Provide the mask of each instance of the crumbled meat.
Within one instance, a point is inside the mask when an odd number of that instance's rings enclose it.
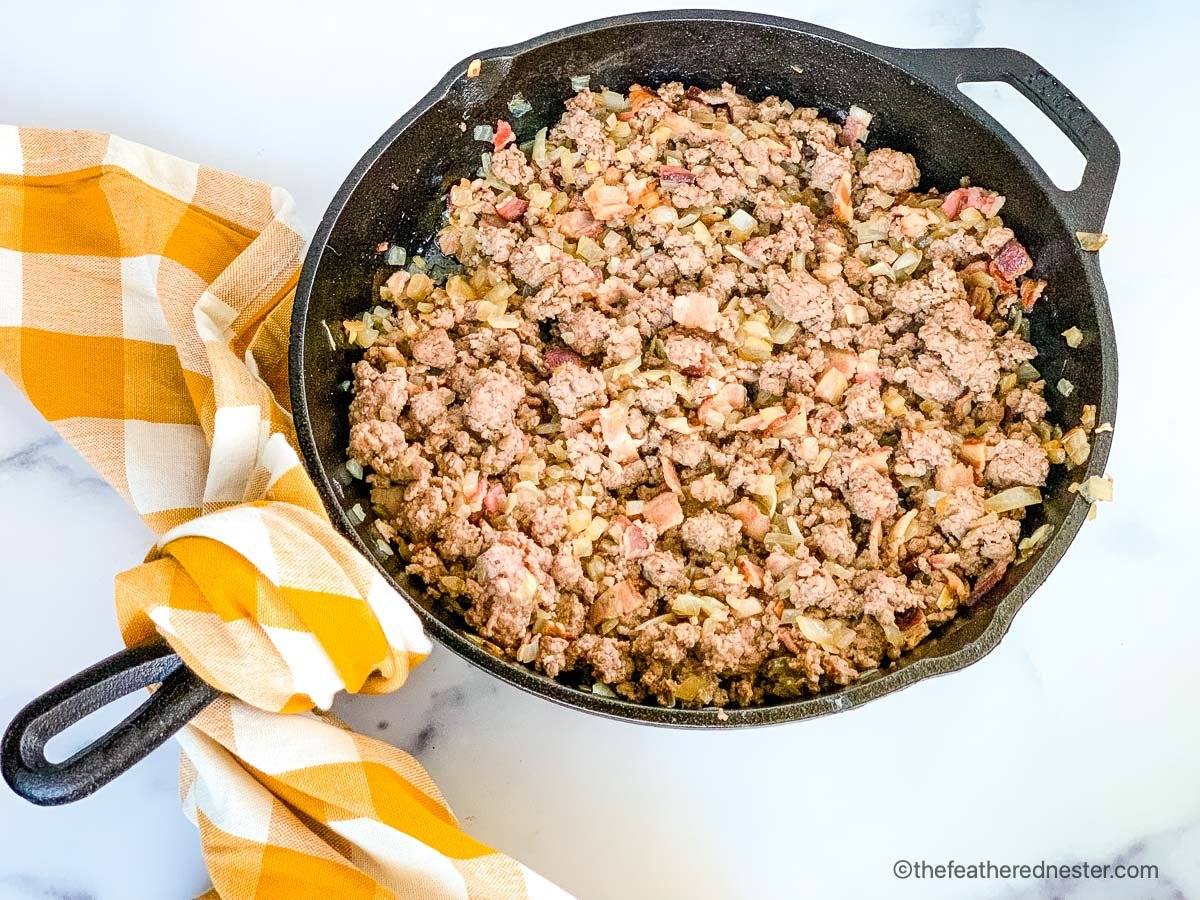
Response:
[[[777,277],[771,284],[765,298],[767,303],[777,308],[786,320],[801,324],[806,330],[818,333],[826,332],[833,324],[835,313],[832,297],[828,289],[803,269],[783,277]]]
[[[857,543],[851,538],[847,524],[822,523],[815,526],[812,530],[813,541],[817,549],[826,558],[836,562],[848,564],[853,561],[858,552]]]
[[[523,387],[496,371],[484,371],[476,379],[463,406],[465,424],[483,438],[491,440],[499,437],[514,426],[514,418],[517,408],[525,394]]]
[[[1001,518],[981,525],[967,532],[960,544],[958,549],[965,574],[976,577],[993,563],[1011,560],[1015,555],[1015,543],[1020,534],[1020,523],[1013,519]]]
[[[414,360],[428,366],[441,369],[447,369],[454,364],[456,357],[454,343],[445,329],[436,328],[430,330],[413,341],[411,352]]]
[[[995,487],[1001,489],[1019,485],[1040,486],[1045,484],[1049,471],[1049,460],[1046,452],[1039,444],[1008,438],[1004,438],[991,452],[985,471],[986,480]]]
[[[696,376],[704,374],[711,356],[711,343],[702,339],[681,334],[669,334],[664,341],[666,359],[686,374]]]
[[[350,408],[350,422],[355,423],[374,421],[394,422],[399,419],[408,401],[409,395],[407,375],[403,368],[395,368],[380,372],[364,360],[355,365],[355,395]]]
[[[561,417],[574,418],[584,411],[600,405],[605,397],[605,385],[603,377],[596,370],[572,364],[559,366],[552,374],[549,382],[548,395]]]
[[[524,154],[515,146],[510,146],[494,154],[491,165],[492,173],[502,181],[512,186],[520,186],[528,184],[534,179],[534,173],[532,168],[527,162]]]
[[[859,518],[869,522],[878,518],[885,519],[895,515],[899,499],[895,488],[889,479],[868,465],[859,465],[851,467],[843,494],[847,504],[853,514]]]
[[[588,691],[599,681],[627,700],[687,708],[761,704],[836,688],[897,659],[1000,583],[1016,556],[1024,512],[987,513],[987,500],[1008,487],[1046,485],[1051,461],[1064,457],[1041,382],[1024,377],[1037,354],[1024,324],[1055,297],[1031,274],[1034,257],[999,216],[1006,198],[977,185],[918,193],[921,173],[909,153],[861,147],[869,114],[858,113],[842,127],[774,96],[754,103],[727,84],[707,90],[674,84],[630,88],[628,108],[614,115],[598,90],[579,91],[545,135],[545,155],[523,151],[508,123],[498,123],[489,172],[453,183],[436,248],[457,261],[419,260],[381,273],[367,315],[343,323],[348,342],[367,347],[353,369],[348,453],[363,468],[376,528],[430,592],[495,651]]]
[[[948,537],[956,541],[960,540],[974,522],[984,514],[982,490],[972,485],[955,488],[938,502],[935,508],[938,518],[937,527]]]
[[[739,521],[728,515],[706,510],[684,521],[681,530],[681,539],[684,545],[698,552],[710,555],[729,549],[736,545],[742,526]]]
[[[655,551],[641,559],[641,571],[645,578],[653,585],[663,590],[669,590],[681,588],[687,584],[684,561],[679,555],[665,551]]]
[[[921,177],[914,156],[883,147],[870,152],[867,157],[867,163],[858,174],[864,184],[874,186],[885,192],[893,195],[916,187]]]

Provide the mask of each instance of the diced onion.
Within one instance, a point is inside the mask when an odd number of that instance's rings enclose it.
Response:
[[[520,118],[532,110],[532,105],[526,100],[521,92],[517,92],[512,96],[507,105],[509,112],[516,118]]]
[[[1083,334],[1078,327],[1073,326],[1062,333],[1062,336],[1065,340],[1068,346],[1073,349],[1077,348],[1082,345],[1083,338]]]
[[[1028,486],[1014,486],[985,499],[984,504],[985,509],[989,512],[999,513],[1024,508],[1031,505],[1036,505],[1042,502],[1042,494],[1037,488]]]
[[[356,459],[348,459],[345,466],[348,473],[355,479],[362,479],[364,472],[362,465]]]
[[[487,124],[476,125],[473,131],[473,138],[477,141],[488,143],[492,143],[495,136],[494,130],[492,126]]]
[[[885,218],[879,217],[863,222],[857,223],[853,225],[859,244],[866,244],[886,239],[888,232],[888,224]]]
[[[822,620],[796,613],[792,610],[784,610],[785,621],[790,618],[804,638],[820,646],[828,652],[839,654],[849,647],[857,637],[856,632],[839,619]]]
[[[736,231],[743,232],[750,232],[757,228],[758,222],[748,213],[744,210],[738,209],[730,216],[728,220],[730,224]]]
[[[1082,428],[1076,427],[1067,432],[1062,439],[1062,443],[1067,455],[1075,465],[1083,465],[1089,457],[1091,448],[1086,434]]]
[[[1045,523],[1038,528],[1028,537],[1021,540],[1018,545],[1018,550],[1024,554],[1028,554],[1038,549],[1046,543],[1053,532],[1054,526],[1049,523]]]
[[[1113,484],[1111,476],[1105,478],[1094,474],[1084,481],[1079,488],[1080,494],[1087,500],[1092,503],[1101,501],[1108,502],[1113,501]]]
[[[737,245],[725,245],[725,250],[732,256],[754,269],[759,269],[763,267],[764,263],[754,259],[745,254]]]
[[[610,90],[606,89],[601,96],[606,108],[614,112],[621,112],[629,109],[629,103],[625,96]]]
[[[365,521],[366,515],[362,508],[361,504],[356,503],[347,511],[347,515],[355,526],[361,524]]]
[[[1104,233],[1076,232],[1076,236],[1081,248],[1085,251],[1092,252],[1096,252],[1107,243],[1108,236]]]
[[[535,135],[530,155],[533,162],[540,166],[545,166],[547,161],[546,156],[546,149],[547,129],[542,127]]]
[[[572,90],[579,92],[589,89],[591,77],[591,75],[576,75],[569,78]]]
[[[402,266],[406,264],[407,257],[405,248],[393,244],[388,250],[385,258],[386,264],[394,266]]]
[[[1056,388],[1062,397],[1069,397],[1074,390],[1074,386],[1072,382],[1064,378],[1058,381]]]
[[[897,276],[901,274],[910,275],[920,263],[923,257],[921,251],[914,248],[909,248],[902,253],[892,264],[891,268],[893,272]]]

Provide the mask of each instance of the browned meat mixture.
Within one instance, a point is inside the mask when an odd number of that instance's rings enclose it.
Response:
[[[995,584],[1015,558],[1046,539],[1048,526],[1021,541],[1025,507],[1038,503],[1051,464],[1087,459],[1087,430],[1052,427],[1025,319],[1046,285],[1027,276],[1033,261],[1000,216],[1004,197],[966,183],[946,194],[919,190],[918,162],[906,152],[863,148],[870,116],[855,108],[843,126],[773,97],[754,104],[727,85],[708,92],[675,83],[648,90],[577,92],[556,124],[519,146],[507,121],[482,131],[495,143],[480,176],[451,187],[439,248],[461,268],[430,278],[431,263],[417,257],[387,277],[380,306],[345,326],[365,354],[354,370],[350,464],[371,481],[376,527],[422,580],[491,649],[588,689],[666,705],[748,705],[844,686],[916,645]]]

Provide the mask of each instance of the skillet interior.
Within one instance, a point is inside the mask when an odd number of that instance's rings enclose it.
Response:
[[[369,501],[362,481],[345,487],[329,475],[346,460],[348,396],[336,387],[348,377],[356,354],[332,350],[325,330],[366,309],[381,261],[375,246],[384,239],[412,249],[426,245],[440,224],[447,185],[477,169],[483,145],[470,139],[473,125],[510,117],[505,104],[519,90],[534,110],[514,123],[521,141],[555,118],[570,91],[568,75],[592,74],[592,84],[624,89],[633,81],[651,84],[674,80],[706,87],[728,80],[757,101],[771,94],[812,106],[839,122],[852,102],[876,113],[867,147],[886,146],[914,153],[922,171],[922,187],[954,188],[963,174],[1008,196],[1003,216],[1037,260],[1034,274],[1051,283],[1031,326],[1055,421],[1075,423],[1084,403],[1098,404],[1101,422],[1115,416],[1116,360],[1107,300],[1094,257],[1080,252],[1072,232],[1101,224],[1072,221],[1072,206],[1007,132],[956,92],[944,91],[919,73],[936,60],[937,51],[897,51],[800,23],[739,13],[680,12],[630,16],[579,26],[485,54],[479,78],[465,78],[466,60],[382,137],[352,172],[321,223],[304,267],[293,322],[291,369],[294,408],[302,451],[335,522],[414,604],[431,633],[455,652],[519,687],[591,712],[667,725],[750,725],[806,718],[858,705],[932,674],[954,670],[978,659],[996,645],[1019,608],[1061,557],[1083,520],[1087,505],[1065,489],[1083,474],[1055,466],[1043,506],[1027,520],[1025,533],[1045,520],[1057,526],[1053,540],[1033,559],[1013,568],[989,597],[892,668],[829,695],[718,715],[716,710],[666,710],[583,693],[491,655],[455,631],[455,627],[375,545],[370,521],[355,529],[343,510]],[[1088,470],[1102,474],[1110,435],[1098,435]],[[1081,348],[1068,352],[1058,334],[1075,324],[1088,336]],[[1063,399],[1052,387],[1063,376],[1075,384],[1074,394]]]

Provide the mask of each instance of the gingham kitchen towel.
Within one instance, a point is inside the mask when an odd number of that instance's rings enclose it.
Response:
[[[160,536],[146,563],[117,577],[117,613],[127,644],[162,635],[194,671],[227,694],[180,733],[183,806],[198,826],[215,893],[222,898],[482,898],[565,897],[557,887],[463,833],[426,772],[414,758],[308,711],[328,707],[338,690],[375,694],[398,688],[431,648],[413,611],[332,528],[297,455],[288,404],[285,342],[303,242],[285,191],[183,161],[107,134],[0,127],[0,367]]]

